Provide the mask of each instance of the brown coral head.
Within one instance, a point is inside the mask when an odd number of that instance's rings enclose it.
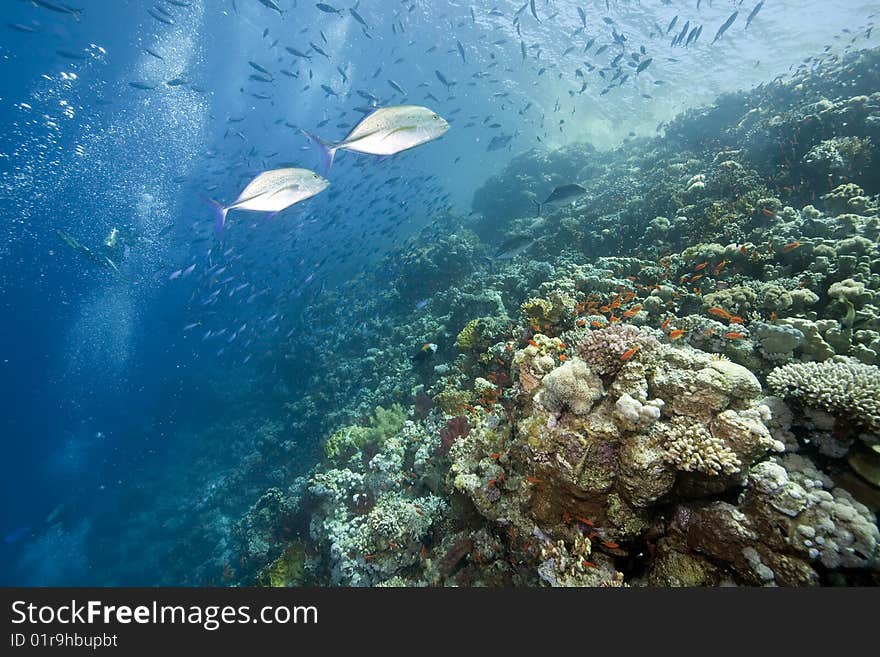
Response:
[[[541,379],[527,369],[524,368],[520,370],[519,376],[520,382],[525,392],[529,393],[539,386]]]
[[[438,571],[442,575],[448,577],[456,568],[459,564],[474,548],[474,543],[472,539],[466,537],[458,541],[449,548],[444,556],[437,565]]]
[[[420,391],[415,397],[414,404],[416,416],[420,419],[426,419],[433,405],[433,399],[423,391]]]

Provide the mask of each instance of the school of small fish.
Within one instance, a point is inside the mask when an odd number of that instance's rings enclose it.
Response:
[[[690,54],[719,51],[761,30],[762,17],[773,10],[773,2],[738,0],[728,3],[662,1],[649,22],[632,21],[628,8],[608,0],[592,3],[541,0],[437,6],[424,0],[396,0],[381,4],[356,1],[350,6],[289,0],[222,0],[206,4],[206,11],[226,17],[232,29],[258,35],[262,45],[241,61],[242,78],[235,83],[246,107],[212,118],[220,144],[205,154],[205,174],[193,182],[213,212],[194,224],[193,253],[158,277],[171,281],[196,280],[190,301],[195,311],[218,315],[222,298],[262,307],[262,317],[234,323],[239,327],[208,328],[204,340],[227,335],[230,342],[247,332],[251,340],[269,325],[286,319],[288,336],[306,319],[302,309],[334,283],[328,272],[345,270],[365,243],[398,248],[420,219],[439,226],[455,204],[437,174],[411,168],[412,159],[393,157],[456,131],[448,146],[428,151],[448,170],[490,155],[553,142],[601,103],[614,104],[621,95],[644,102],[661,93],[671,66]],[[162,37],[184,29],[196,3],[186,0],[156,0],[141,10],[154,35],[143,35],[137,44],[152,66],[122,82],[130,95],[147,99],[160,94],[211,94],[226,82],[174,67],[174,54]],[[21,0],[33,8],[33,20],[7,22],[6,26],[26,39],[46,31],[48,19],[87,24],[95,7],[78,8],[57,0]],[[265,214],[264,224],[277,214],[318,196],[301,210],[289,212],[270,236],[248,235],[249,245],[238,241],[242,233],[229,227],[227,214],[238,211],[232,224],[246,226],[245,212]],[[538,217],[554,204],[577,204],[585,189],[574,181],[556,186],[548,196],[534,197]],[[284,108],[289,93],[321,98],[313,120],[292,122]],[[86,65],[104,50],[67,43],[52,50],[67,66]],[[521,235],[501,247],[491,261],[514,258],[536,245],[531,235]],[[809,58],[790,70],[792,75],[837,58],[828,45],[823,55]],[[119,274],[118,262],[76,242],[78,251]],[[249,263],[271,262],[272,277],[248,275]],[[443,39],[423,37],[425,22],[442,25]],[[268,150],[255,144],[258,133],[270,134],[278,145]],[[541,94],[544,80],[564,90],[555,98]],[[476,92],[482,93],[482,113],[466,109]],[[850,44],[871,37],[872,23],[863,33],[850,33]],[[369,207],[369,221],[355,226],[345,220],[362,214]],[[341,150],[350,152],[344,164],[330,171]],[[357,262],[346,275],[351,280],[367,265]],[[533,81],[534,90],[512,81],[524,75]],[[292,267],[297,273],[289,279],[281,273]],[[181,229],[170,225],[162,235]],[[367,68],[363,61],[382,62]],[[300,138],[299,152],[290,150]]]

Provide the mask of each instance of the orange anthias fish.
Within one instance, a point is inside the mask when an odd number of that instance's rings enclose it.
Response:
[[[708,313],[716,316],[726,320],[730,320],[733,316],[731,313],[722,308],[718,307],[710,307],[707,311]]]
[[[803,245],[798,241],[794,241],[794,242],[784,245],[782,249],[782,253],[787,253]]]
[[[637,314],[642,310],[642,305],[637,305],[627,310],[623,313],[623,317],[627,318],[632,317]]]
[[[741,339],[745,337],[745,334],[737,331],[733,331],[725,333],[724,337],[728,339],[735,340]]]
[[[670,316],[665,319],[661,325],[660,329],[664,331],[668,326],[671,321],[672,317]]]
[[[687,332],[683,329],[675,329],[668,334],[668,337],[672,340],[676,340],[682,337]]]
[[[739,316],[733,316],[729,318],[729,323],[734,324],[744,324],[745,322],[743,318]]]
[[[629,360],[630,358],[638,352],[642,345],[637,345],[631,348],[626,351],[620,356],[620,360],[625,361]]]
[[[695,271],[700,271],[706,268],[708,264],[708,262],[704,262],[699,264],[695,267]]]

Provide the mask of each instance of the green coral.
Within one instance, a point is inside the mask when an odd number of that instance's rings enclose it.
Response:
[[[341,428],[330,436],[327,440],[324,447],[326,456],[331,459],[335,460],[341,455],[350,454],[360,449],[368,442],[369,428],[354,425]]]
[[[399,404],[393,404],[389,410],[377,405],[368,427],[355,425],[344,427],[330,436],[325,444],[325,453],[328,458],[336,460],[341,456],[346,456],[358,451],[367,444],[381,445],[390,437],[395,435],[402,430],[406,417],[403,407]]]
[[[480,339],[482,333],[480,329],[481,321],[479,318],[469,321],[459,333],[456,340],[456,346],[463,351],[468,351],[474,348]]]
[[[521,304],[521,310],[531,324],[541,327],[557,324],[565,318],[573,315],[575,300],[560,290],[555,290],[543,298],[530,298]]]
[[[451,386],[446,388],[435,396],[433,400],[445,415],[459,415],[466,411],[473,401],[471,392]]]
[[[281,556],[265,568],[257,577],[257,585],[264,587],[288,587],[302,585],[304,579],[306,562],[308,558],[304,545],[299,541],[290,545]]]
[[[876,203],[873,203],[865,194],[864,190],[856,184],[850,182],[839,185],[829,192],[821,197],[825,205],[829,212],[837,215],[847,213],[868,214],[876,210]]]
[[[510,321],[505,317],[486,316],[470,320],[459,333],[456,340],[456,345],[462,352],[475,351],[485,351],[494,343],[502,338]]]
[[[371,421],[372,428],[376,442],[383,442],[387,438],[397,434],[402,430],[406,419],[406,414],[401,404],[395,403],[388,410],[380,406],[376,406],[374,418]]]

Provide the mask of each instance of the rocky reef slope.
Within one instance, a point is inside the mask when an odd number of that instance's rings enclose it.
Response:
[[[720,98],[715,105],[679,116],[654,139],[631,141],[608,153],[585,146],[522,154],[476,194],[472,217],[444,217],[411,241],[357,287],[325,296],[318,308],[312,349],[296,354],[297,372],[311,372],[312,395],[289,399],[289,432],[326,434],[325,459],[309,474],[270,491],[240,524],[238,580],[276,585],[307,583],[355,585],[760,585],[877,584],[880,574],[876,512],[880,503],[880,88],[880,53],[868,50],[808,74]],[[561,184],[579,184],[584,191],[560,204],[538,204]],[[423,342],[439,345],[433,357],[412,360]]]

